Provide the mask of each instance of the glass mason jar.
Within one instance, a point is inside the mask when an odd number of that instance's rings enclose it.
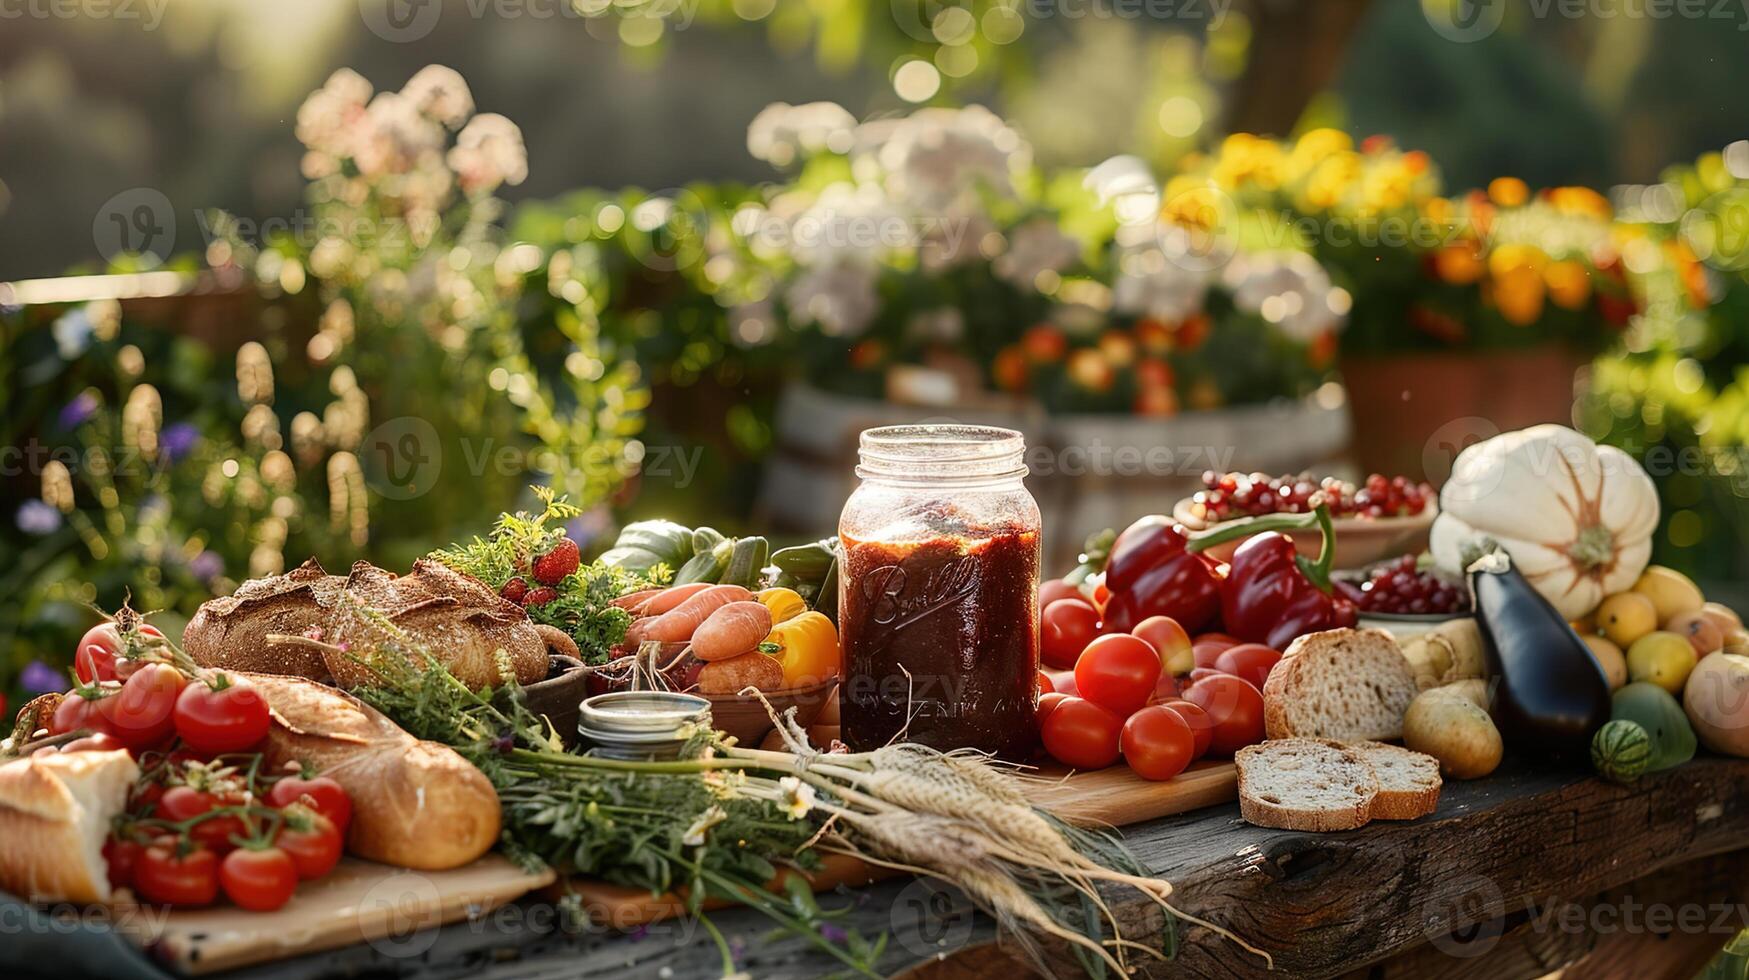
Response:
[[[855,751],[875,749],[898,737],[941,749],[976,748],[1018,761],[1032,757],[1038,745],[1036,718],[1039,627],[1040,512],[1021,480],[1026,474],[1023,435],[1007,429],[959,425],[877,427],[860,434],[859,486],[846,502],[839,524],[842,552],[839,587],[839,621],[844,659],[841,711],[842,736]]]

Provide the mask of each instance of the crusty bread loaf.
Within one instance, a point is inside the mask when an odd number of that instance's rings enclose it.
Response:
[[[348,695],[310,680],[276,675],[244,674],[266,695],[274,716],[264,753],[270,770],[306,763],[339,782],[355,801],[346,848],[355,855],[393,865],[422,870],[444,870],[465,864],[484,854],[498,839],[501,823],[499,800],[487,777],[448,746],[415,739],[379,712]]]
[[[1371,815],[1374,819],[1397,820],[1412,820],[1433,812],[1437,807],[1442,785],[1438,760],[1431,756],[1405,748],[1372,741],[1351,744],[1372,767],[1380,785],[1379,792],[1373,803]]]
[[[1322,832],[1354,829],[1368,823],[1379,788],[1378,777],[1360,752],[1329,739],[1289,738],[1269,741],[1243,748],[1235,755],[1241,816],[1254,825],[1283,829]]]
[[[0,889],[33,901],[104,902],[111,896],[103,850],[112,819],[123,810],[128,790],[141,770],[125,750],[66,752],[43,750],[0,767]]]
[[[1381,740],[1401,738],[1403,714],[1420,689],[1408,663],[1390,635],[1382,630],[1362,630],[1343,628],[1305,635],[1295,640],[1267,678],[1264,688],[1266,735],[1272,739],[1296,737],[1327,738],[1343,741]]]

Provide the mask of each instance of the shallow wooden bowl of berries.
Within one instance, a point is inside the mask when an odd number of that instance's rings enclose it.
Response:
[[[1259,473],[1206,473],[1203,490],[1176,503],[1173,518],[1192,531],[1204,531],[1236,519],[1273,514],[1310,512],[1316,495],[1331,507],[1335,540],[1335,568],[1358,568],[1394,556],[1424,550],[1438,507],[1437,495],[1430,486],[1398,477],[1387,479],[1375,473],[1360,486],[1332,477],[1315,480],[1308,475],[1272,477]],[[1288,532],[1299,552],[1312,558],[1320,552],[1321,536],[1317,528]],[[1246,537],[1208,547],[1204,554],[1226,562]]]
[[[1338,572],[1332,577],[1337,593],[1353,602],[1359,612],[1360,626],[1367,628],[1382,628],[1401,638],[1423,633],[1453,619],[1472,615],[1469,587],[1462,579],[1422,566],[1415,555],[1411,554],[1375,563],[1364,569]]]

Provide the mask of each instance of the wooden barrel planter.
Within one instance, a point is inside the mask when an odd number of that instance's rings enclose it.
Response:
[[[1176,500],[1200,487],[1203,470],[1250,469],[1279,472],[1329,468],[1343,457],[1351,443],[1348,405],[1339,397],[1310,398],[1192,413],[1166,419],[1097,415],[1050,415],[1037,406],[985,407],[946,411],[836,395],[803,383],[792,383],[780,398],[775,420],[775,444],[761,479],[754,520],[781,533],[824,536],[834,533],[842,503],[854,488],[858,435],[874,426],[939,422],[997,425],[1022,431],[1028,440],[1029,487],[1043,512],[1045,567],[1060,570],[1072,565],[1086,536],[1105,527],[1120,527],[1147,513],[1169,513]]]

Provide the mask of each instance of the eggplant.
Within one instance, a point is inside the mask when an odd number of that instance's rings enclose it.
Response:
[[[1604,671],[1566,619],[1515,569],[1504,551],[1494,551],[1470,565],[1470,583],[1490,670],[1498,678],[1490,712],[1508,747],[1561,760],[1586,760],[1593,733],[1611,718],[1611,695]]]

